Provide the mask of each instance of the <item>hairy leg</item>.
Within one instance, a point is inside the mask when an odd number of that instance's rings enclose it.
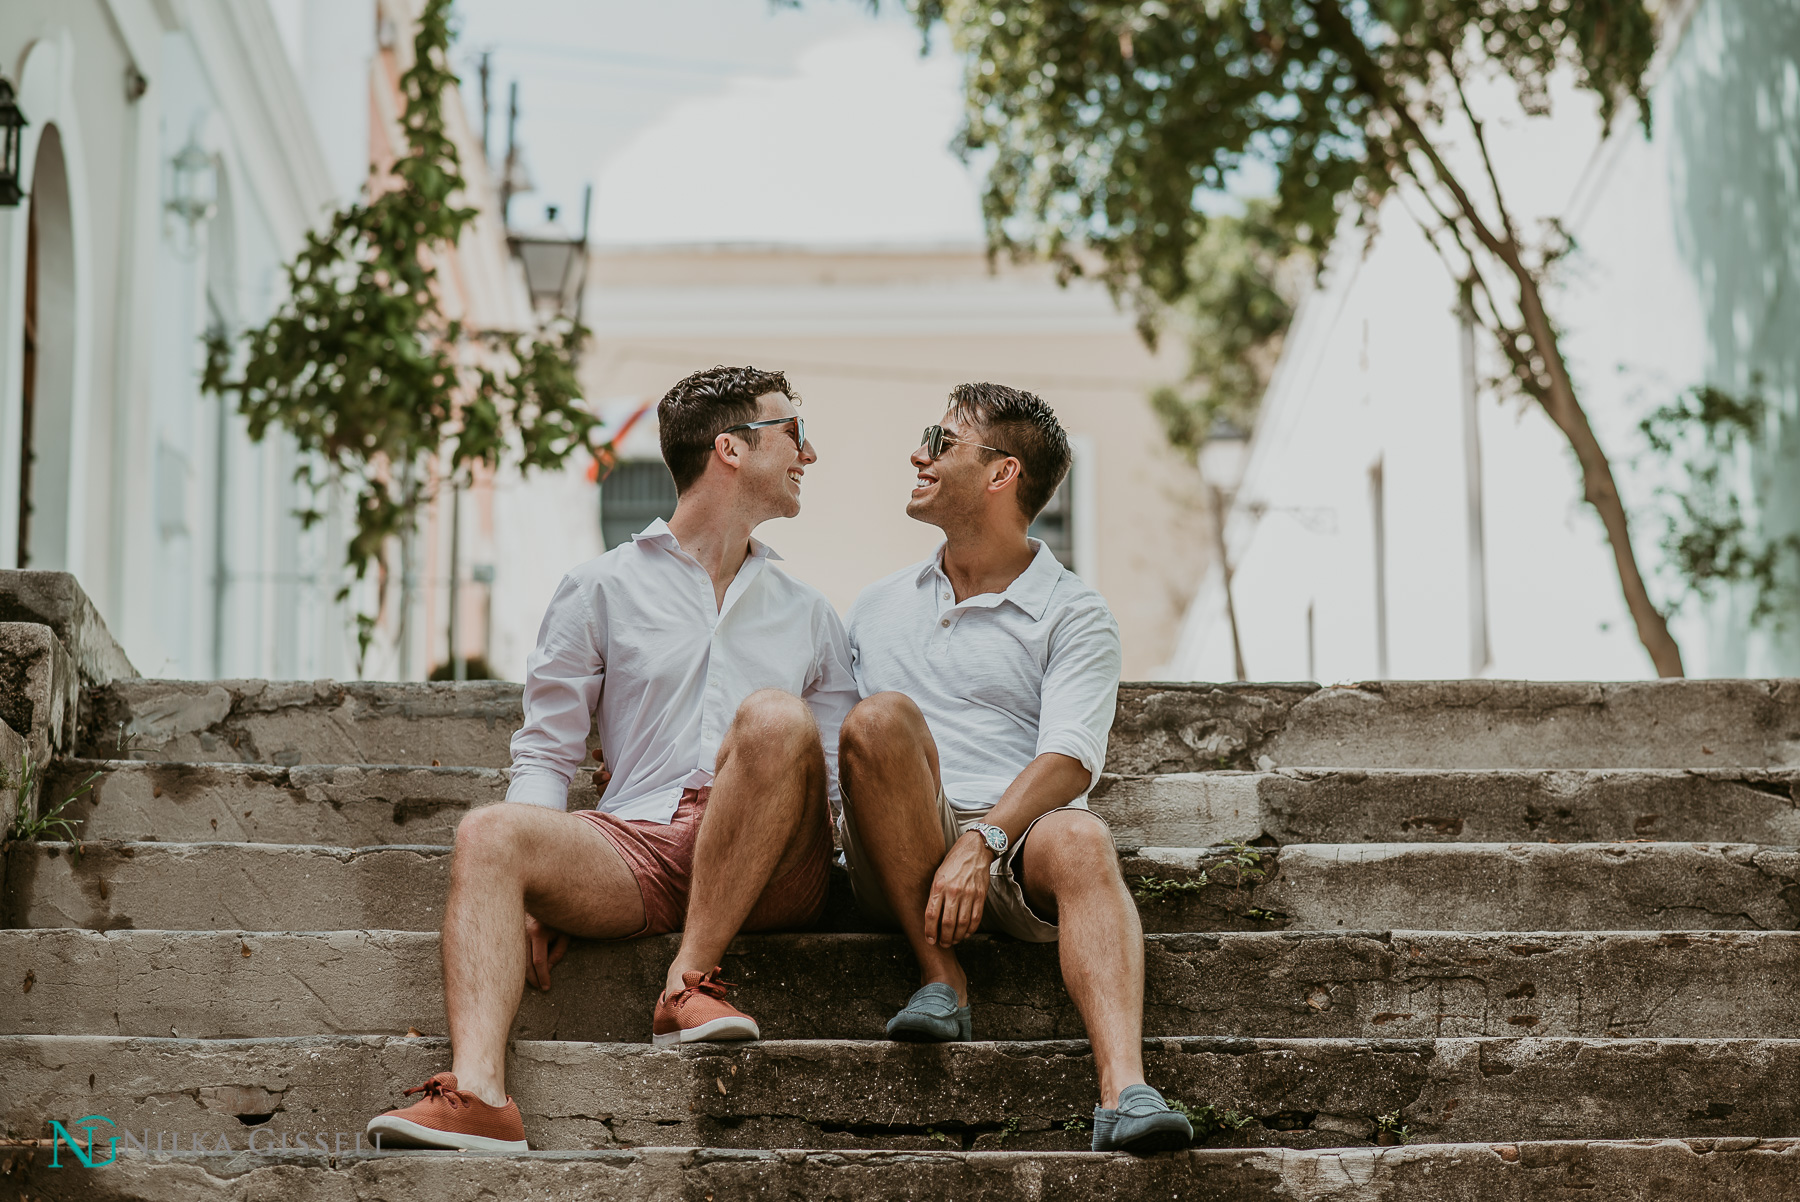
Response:
[[[841,728],[839,757],[847,812],[851,814],[862,853],[921,967],[921,984],[944,983],[956,989],[960,1004],[967,1004],[967,977],[952,949],[926,941],[924,916],[933,880],[946,855],[945,836],[936,800],[940,789],[938,757],[934,741],[919,707],[903,694],[888,691],[866,698],[853,709]]]
[[[471,810],[457,829],[442,936],[445,996],[457,1083],[494,1106],[505,1103],[504,1070],[508,1035],[521,998],[529,960],[525,926],[527,912],[557,930],[581,937],[614,938],[630,936],[643,927],[644,913],[639,886],[612,842],[588,821],[568,813],[528,805],[504,802]]]
[[[687,913],[681,944],[665,980],[671,994],[681,989],[683,972],[705,972],[721,963],[725,951],[768,886],[796,868],[804,855],[817,855],[816,829],[827,823],[825,768],[819,731],[809,708],[793,694],[765,688],[743,701],[721,745],[710,796],[697,833]]]
[[[1119,870],[1117,851],[1105,826],[1086,814],[1071,812],[1048,814],[1032,828],[1021,853],[1026,899],[1041,913],[1055,917],[1060,931],[1060,960],[1065,983],[1084,1020],[1098,1069],[1103,1107],[1115,1107],[1122,1087],[1144,1083],[1142,1045],[1144,942],[1138,911]]]

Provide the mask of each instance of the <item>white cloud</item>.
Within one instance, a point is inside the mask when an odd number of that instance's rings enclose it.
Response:
[[[798,75],[786,79],[738,78],[721,94],[680,104],[604,164],[597,181],[593,236],[602,243],[637,243],[740,241],[802,243],[970,242],[981,239],[977,181],[947,147],[960,121],[961,91],[958,63],[946,53],[920,58],[916,33],[889,27],[823,40],[800,56]]]

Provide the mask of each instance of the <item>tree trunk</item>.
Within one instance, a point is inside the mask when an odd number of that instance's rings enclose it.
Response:
[[[1638,566],[1630,538],[1628,518],[1619,495],[1610,464],[1577,399],[1557,339],[1543,307],[1536,280],[1520,259],[1515,243],[1503,243],[1499,253],[1520,286],[1520,307],[1526,329],[1546,366],[1550,397],[1542,402],[1550,418],[1566,436],[1582,469],[1585,498],[1600,515],[1611,545],[1624,597],[1639,637],[1660,677],[1683,677],[1684,670],[1679,647],[1669,631],[1664,617],[1651,601]]]

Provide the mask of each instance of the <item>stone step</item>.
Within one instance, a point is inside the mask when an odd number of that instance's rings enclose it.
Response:
[[[1800,767],[1800,681],[1673,681],[1612,684],[1490,681],[1389,682],[1322,689],[1315,685],[1125,683],[1108,755],[1109,770],[1126,775],[1289,766],[1452,769]],[[503,767],[510,733],[520,724],[520,685],[498,682],[452,684],[129,680],[90,689],[78,746],[90,758],[246,762],[278,764],[397,763]]]
[[[510,763],[509,740],[521,723],[521,685],[504,682],[424,683],[139,680],[123,680],[86,691],[77,748],[83,757],[274,764],[442,764],[503,768]]]
[[[1618,842],[1590,844],[1300,844],[1274,849],[1141,848],[1121,860],[1149,931],[1424,929],[1456,931],[1653,930],[1790,930],[1800,926],[1800,850],[1741,844]],[[171,930],[436,930],[447,881],[450,848],[439,845],[393,845],[358,848],[274,844],[121,842],[88,844],[78,859],[69,843],[19,843],[8,849],[1,921],[10,927]],[[841,878],[823,925],[832,930],[869,929],[842,893]]]
[[[1311,1038],[1500,1036],[1705,1038],[1786,1036],[1800,1030],[1800,934],[1790,932],[1488,933],[1358,931],[1338,933],[1165,934],[1146,937],[1146,1034]],[[206,1039],[272,1036],[445,1034],[438,935],[389,931],[290,933],[56,930],[0,931],[0,987],[11,1000],[0,1016],[1,1034],[171,1036]],[[726,955],[723,975],[740,986],[732,996],[773,1038],[872,1039],[918,985],[915,962],[898,934],[803,934],[742,935]],[[550,993],[526,988],[514,1038],[648,1043],[652,1005],[679,937],[576,944],[555,971]],[[974,1032],[981,1040],[1079,1039],[1085,1030],[1062,985],[1056,948],[979,935],[960,949],[975,999]]]
[[[245,1154],[248,1137],[232,1138],[233,1152],[157,1156],[127,1151],[104,1173],[52,1169],[49,1149],[17,1154],[14,1179],[31,1198],[47,1202],[189,1202],[264,1202],[429,1202],[452,1197],[573,1198],[612,1202],[704,1197],[715,1202],[812,1202],[855,1199],[861,1202],[913,1202],[920,1198],[954,1198],[967,1202],[1084,1202],[1103,1197],[1286,1202],[1358,1202],[1375,1198],[1409,1202],[1515,1202],[1579,1191],[1582,1197],[1637,1202],[1771,1202],[1800,1193],[1800,1140],[1718,1139],[1437,1144],[1359,1149],[1204,1149],[1146,1158],[1085,1153],[919,1151],[897,1156],[885,1152],[660,1148],[584,1153],[529,1153],[517,1156],[296,1151]]]
[[[1381,1115],[1395,1115],[1413,1141],[1612,1139],[1657,1136],[1772,1138],[1800,1131],[1800,1040],[1570,1040],[1566,1039],[1270,1040],[1201,1037],[1146,1040],[1146,1076],[1201,1117],[1202,1141],[1213,1145],[1318,1147],[1373,1144]],[[640,1044],[517,1041],[511,1045],[508,1083],[535,1146],[552,1149],[666,1146],[859,1148],[1081,1150],[1097,1092],[1091,1056],[1081,1041],[941,1045],[772,1040],[660,1050]],[[251,1130],[353,1132],[450,1061],[446,1039],[329,1037],[215,1041],[92,1037],[0,1036],[0,1121],[14,1134],[47,1136],[49,1118],[103,1114],[121,1130],[194,1132],[244,1141]]]
[[[138,675],[75,577],[63,571],[0,570],[0,623],[29,623],[47,626],[67,651],[82,684],[92,686]]]
[[[1086,1153],[917,1151],[898,1156],[884,1152],[673,1148],[502,1156],[362,1152],[299,1151],[246,1152],[251,1136],[233,1133],[228,1142],[236,1151],[162,1156],[127,1150],[105,1172],[69,1171],[74,1158],[62,1147],[54,1169],[51,1150],[19,1151],[5,1160],[23,1195],[44,1202],[265,1202],[425,1202],[464,1197],[640,1202],[647,1198],[706,1198],[715,1202],[913,1202],[920,1198],[955,1198],[962,1202],[1088,1202],[1095,1198],[1309,1202],[1426,1202],[1517,1202],[1565,1195],[1637,1202],[1771,1202],[1800,1194],[1800,1139],[1720,1139],[1482,1143],[1334,1149],[1200,1149],[1146,1158]]]
[[[1583,842],[1637,838],[1800,845],[1800,769],[1470,771],[1285,769],[1268,773],[1223,772],[1104,777],[1091,800],[1123,846],[1208,846],[1270,838],[1279,843],[1377,842]],[[45,780],[49,804],[80,793],[66,812],[84,820],[83,837],[97,840],[238,841],[364,846],[389,842],[447,843],[466,809],[503,799],[507,781],[504,769],[402,765],[271,765],[68,759],[57,762]],[[578,809],[596,803],[590,772],[574,779],[570,803]]]
[[[1800,767],[1800,679],[1777,680],[1672,680],[1614,683],[1469,680],[1375,682],[1324,688],[1311,684],[1124,684],[1108,757],[1109,770],[1128,774],[1281,766],[1466,769]]]

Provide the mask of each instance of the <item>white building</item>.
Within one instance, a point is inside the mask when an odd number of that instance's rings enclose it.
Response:
[[[1565,441],[1535,404],[1503,403],[1469,389],[1455,283],[1397,200],[1383,208],[1377,239],[1340,238],[1321,287],[1304,300],[1263,406],[1227,529],[1246,670],[1251,679],[1497,678],[1635,678],[1654,674],[1624,607],[1611,553]],[[1593,101],[1562,88],[1549,119],[1502,111],[1490,130],[1515,211],[1562,218],[1581,248],[1551,301],[1583,404],[1611,458],[1634,521],[1635,549],[1647,575],[1659,575],[1658,525],[1649,511],[1655,477],[1635,425],[1650,409],[1703,382],[1746,393],[1757,378],[1775,413],[1762,457],[1744,470],[1764,530],[1778,536],[1800,528],[1800,8],[1781,0],[1705,0],[1672,7],[1654,74],[1652,135],[1627,117],[1603,146]],[[1786,630],[1747,624],[1745,597],[1686,607],[1673,623],[1690,675],[1800,675],[1800,613],[1790,612]],[[1231,679],[1234,665],[1219,571],[1208,572],[1167,670],[1175,678]],[[1494,375],[1493,350],[1477,332],[1476,375]],[[1664,575],[1652,591],[1665,604],[1672,592]]]
[[[346,529],[333,519],[304,532],[293,512],[310,498],[295,482],[295,448],[279,435],[252,445],[233,406],[200,392],[201,334],[213,325],[235,332],[268,319],[284,293],[283,265],[333,209],[358,198],[373,161],[389,161],[398,138],[398,75],[406,67],[417,0],[9,0],[0,6],[0,76],[12,83],[25,118],[21,172],[26,201],[0,211],[0,565],[73,571],[141,672],[156,676],[350,677],[357,673],[352,611],[338,602]],[[531,319],[522,281],[507,254],[480,148],[454,95],[444,105],[481,215],[446,271],[446,307],[483,325],[517,328]],[[438,522],[430,521],[405,606],[392,602],[367,674],[422,676],[431,665],[423,618]],[[404,651],[397,643],[402,608],[411,615]]]

